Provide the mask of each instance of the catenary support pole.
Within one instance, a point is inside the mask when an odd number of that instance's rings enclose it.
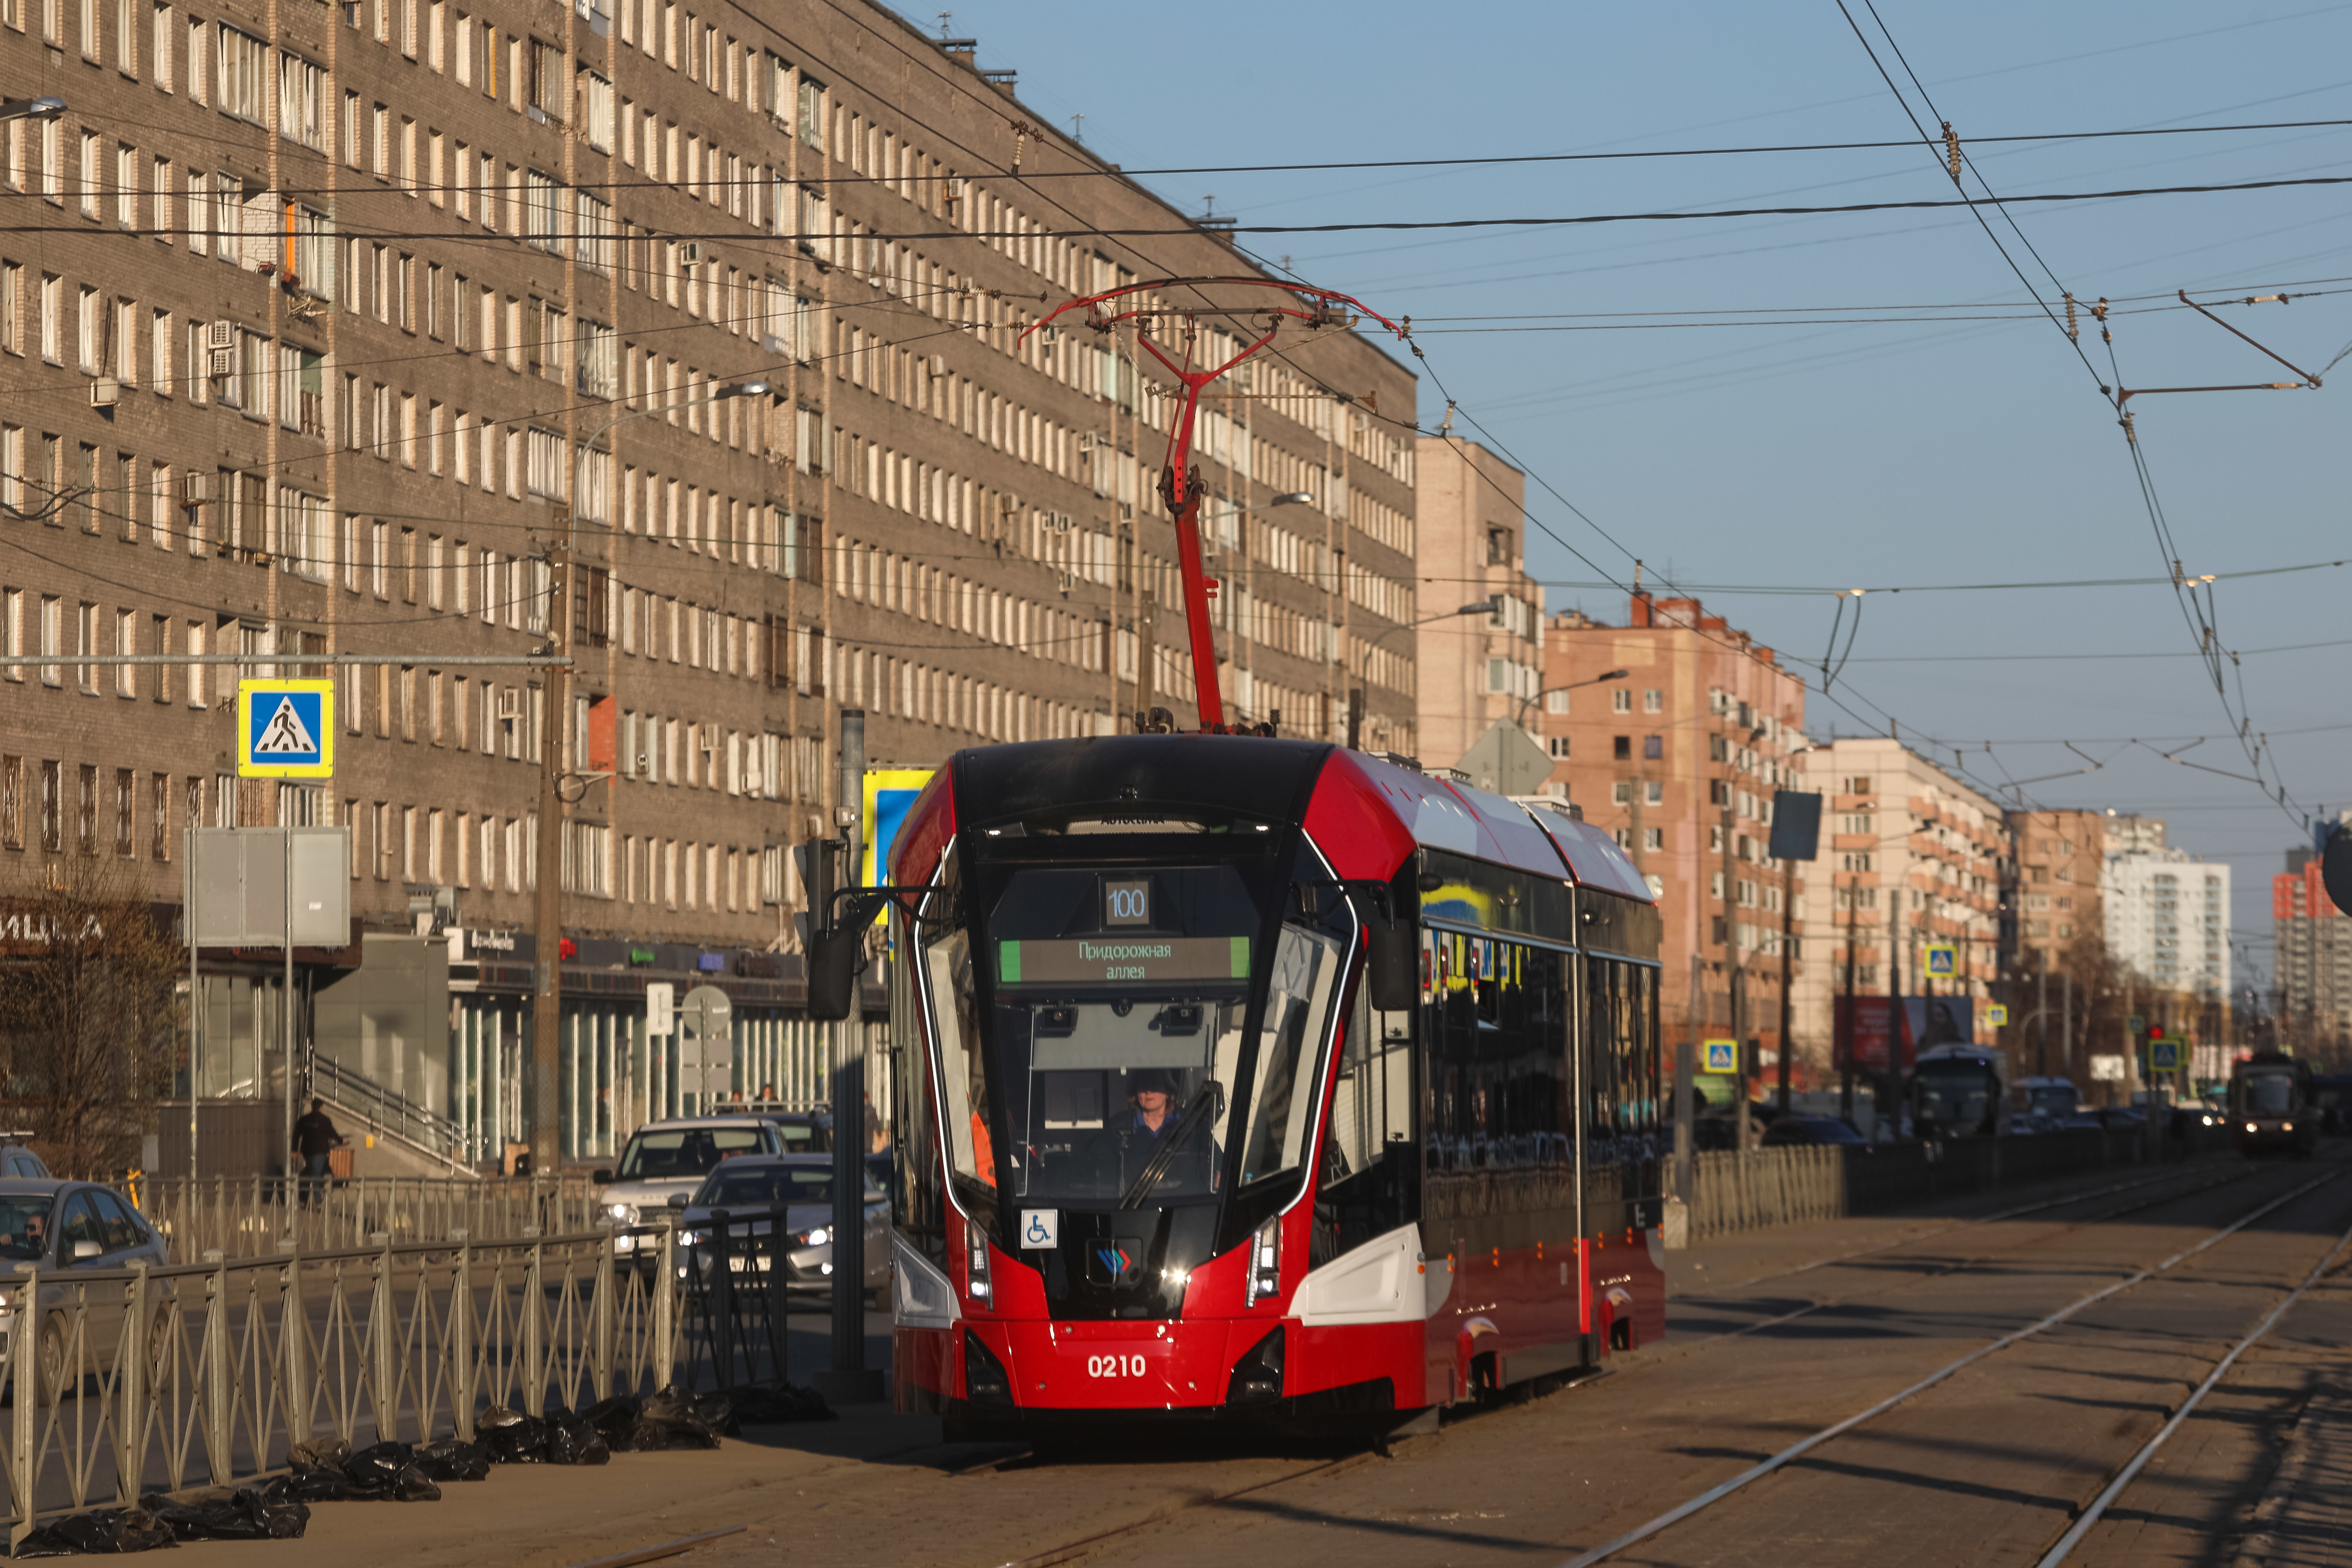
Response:
[[[569,598],[571,563],[568,542],[550,546],[549,634],[551,649],[566,662],[547,666],[538,742],[541,775],[537,842],[535,940],[536,954],[531,1054],[531,1156],[533,1175],[552,1175],[561,1161],[560,1089],[562,1002],[561,970],[564,745],[570,731],[568,674],[572,617]]]
[[[864,1215],[863,1188],[865,1059],[862,1007],[854,1005],[849,1017],[833,1026],[835,1035],[831,1089],[834,1146],[832,1367],[837,1373],[855,1374],[864,1373]],[[851,709],[841,713],[837,821],[845,842],[841,886],[860,885],[861,811],[866,759],[864,710]],[[877,865],[876,881],[884,879]]]

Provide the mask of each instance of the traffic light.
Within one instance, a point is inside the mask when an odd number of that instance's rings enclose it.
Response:
[[[2151,1041],[2161,1040],[2165,1036],[2165,1029],[2160,1026],[2151,1026],[2147,1032],[2147,1038]]]

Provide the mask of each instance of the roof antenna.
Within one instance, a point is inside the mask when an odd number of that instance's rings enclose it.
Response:
[[[1082,112],[1075,112],[1070,117],[1073,122],[1073,140],[1083,145],[1082,125],[1086,115]]]
[[[936,14],[940,24],[940,33],[942,39],[946,38],[950,34],[952,12],[944,10]]]

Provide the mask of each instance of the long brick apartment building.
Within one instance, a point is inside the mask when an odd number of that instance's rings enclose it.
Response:
[[[346,1064],[446,1121],[468,1157],[486,1157],[522,1131],[539,748],[553,743],[581,794],[564,823],[567,1153],[605,1153],[635,1121],[682,1103],[643,1018],[646,979],[714,980],[735,994],[738,1084],[813,1097],[821,1058],[799,1005],[786,846],[830,824],[840,710],[864,709],[871,758],[920,766],[978,742],[1110,732],[1155,703],[1193,721],[1170,520],[1156,495],[1171,382],[1129,329],[1023,331],[1073,296],[1166,277],[1256,275],[1230,243],[1045,127],[967,46],[925,37],[877,5],[727,7],[712,0],[348,0],[336,5],[238,0],[22,0],[0,12],[5,92],[63,99],[63,115],[0,125],[0,634],[11,657],[58,656],[0,671],[0,895],[81,847],[139,864],[155,900],[178,902],[182,836],[191,825],[348,824],[354,905],[377,944],[418,943],[448,970],[449,1023],[352,1049]],[[1337,739],[1356,689],[1368,748],[1413,750],[1413,614],[1414,380],[1396,359],[1345,327],[1285,334],[1205,405],[1202,436],[1224,690],[1244,719]],[[226,703],[237,675],[300,672],[303,656],[383,654],[338,671],[341,753],[331,784],[261,784],[234,777]],[[1166,287],[1153,332],[1195,362],[1231,352],[1274,290]],[[572,542],[573,703],[551,716],[532,670],[462,662],[543,649],[552,544]],[[270,966],[220,958],[205,1006],[236,1039],[267,1037]],[[239,668],[76,666],[74,653],[244,653]],[[235,1070],[201,1067],[197,1092],[228,1093]],[[350,977],[306,965],[302,994]]]

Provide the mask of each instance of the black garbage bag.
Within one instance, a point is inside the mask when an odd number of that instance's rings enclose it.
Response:
[[[739,1388],[730,1393],[737,1426],[760,1426],[801,1421],[837,1419],[837,1415],[815,1390],[784,1383],[772,1387]]]
[[[142,1508],[180,1541],[291,1539],[305,1534],[310,1512],[286,1478],[277,1478],[258,1488],[206,1489],[173,1497],[158,1493],[142,1499]]]
[[[408,1445],[396,1442],[381,1442],[351,1454],[341,1466],[354,1487],[354,1495],[364,1497],[390,1496],[403,1471],[414,1464],[414,1449]]]
[[[304,1468],[295,1470],[286,1479],[289,1499],[307,1503],[351,1500],[359,1495],[348,1476],[340,1468]]]
[[[415,1466],[435,1481],[479,1481],[487,1479],[491,1460],[488,1450],[478,1443],[463,1441],[453,1437],[421,1446],[415,1453]]]
[[[640,1416],[644,1402],[633,1394],[617,1394],[596,1403],[582,1413],[583,1417],[602,1435],[612,1448],[625,1449]]]
[[[294,1470],[313,1469],[340,1470],[352,1451],[349,1440],[332,1436],[291,1443],[289,1449],[289,1464]]]
[[[479,1443],[488,1452],[493,1464],[547,1463],[547,1429],[544,1421],[502,1406],[490,1405],[475,1421]]]
[[[546,1461],[552,1465],[601,1465],[610,1461],[610,1447],[602,1434],[583,1416],[559,1406],[550,1410],[544,1418],[547,1429]]]
[[[671,1449],[707,1449],[719,1447],[720,1434],[736,1432],[730,1402],[722,1395],[692,1394],[672,1384],[646,1399],[629,1446],[641,1452]]]
[[[342,1467],[352,1486],[349,1495],[356,1499],[407,1501],[440,1500],[439,1488],[416,1460],[415,1451],[407,1443],[382,1442],[350,1456]]]
[[[13,1553],[17,1558],[133,1552],[176,1546],[172,1531],[142,1510],[109,1509],[71,1515],[32,1531]]]
[[[289,1500],[306,1503],[349,1500],[359,1495],[344,1468],[352,1449],[348,1440],[331,1436],[295,1442],[289,1447],[289,1475],[283,1479]]]

